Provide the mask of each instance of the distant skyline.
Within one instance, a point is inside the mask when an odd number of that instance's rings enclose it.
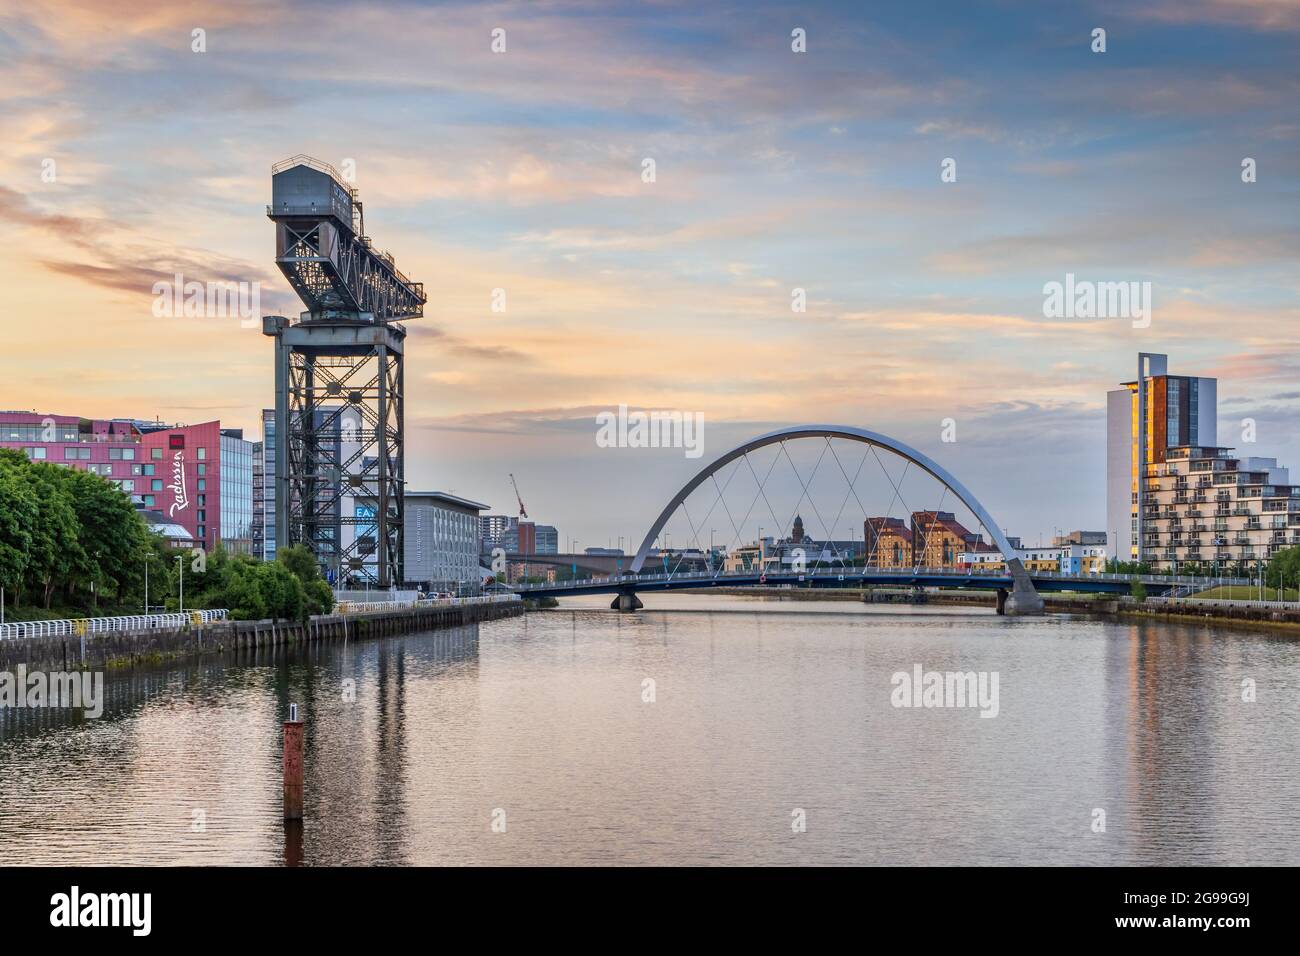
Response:
[[[92,416],[223,422],[256,438],[260,409],[272,405],[271,341],[235,319],[154,317],[152,283],[172,278],[262,282],[262,311],[296,315],[301,306],[273,265],[270,164],[300,152],[355,169],[370,234],[429,295],[425,318],[408,323],[407,476],[413,487],[446,489],[513,515],[512,471],[533,517],[586,546],[639,537],[674,491],[708,461],[749,437],[785,424],[832,423],[875,429],[915,446],[957,474],[1009,531],[1032,543],[1060,528],[1105,529],[1105,391],[1134,377],[1138,351],[1169,353],[1171,373],[1219,377],[1219,443],[1300,468],[1300,349],[1296,251],[1300,246],[1300,5],[1279,0],[860,5],[633,3],[426,4],[37,2],[0,9],[0,222],[9,240],[0,275],[7,293],[0,407]],[[703,414],[703,460],[673,450],[598,448],[596,416],[623,406]],[[1125,319],[1044,318],[1044,285],[1070,275],[1096,282],[1151,282],[1155,313],[1145,329]],[[1241,446],[1241,418],[1256,419],[1258,442]],[[792,29],[807,31],[807,53],[791,52]],[[1243,158],[1255,159],[1259,181],[1242,183]],[[1095,27],[1107,30],[1105,54],[1089,49]],[[806,289],[807,312],[791,312],[793,289]],[[492,29],[506,30],[506,52],[490,51]],[[956,182],[940,182],[944,159],[956,160]],[[505,289],[506,312],[491,311],[493,289]],[[956,421],[956,443],[940,441],[946,418]],[[192,53],[192,30],[203,29],[206,52]],[[644,159],[655,160],[655,182],[642,181]]]

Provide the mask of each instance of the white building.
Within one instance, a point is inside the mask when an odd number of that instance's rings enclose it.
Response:
[[[404,496],[404,576],[407,582],[427,591],[467,594],[478,593],[482,585],[480,555],[480,512],[487,510],[488,505],[441,492],[407,492]]]
[[[1108,514],[1111,533],[1117,537],[1113,551],[1120,559],[1146,561],[1159,570],[1175,570],[1180,564],[1235,565],[1266,560],[1278,549],[1300,544],[1300,487],[1291,486],[1288,470],[1272,458],[1232,458],[1229,448],[1217,446],[1216,380],[1168,375],[1166,355],[1139,354],[1139,378],[1108,394]]]

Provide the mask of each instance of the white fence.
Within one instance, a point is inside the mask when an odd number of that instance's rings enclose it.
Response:
[[[29,637],[67,636],[122,631],[132,631],[152,629],[171,629],[197,624],[226,620],[228,616],[228,609],[209,609],[162,614],[31,621],[0,624],[0,639],[11,639]]]

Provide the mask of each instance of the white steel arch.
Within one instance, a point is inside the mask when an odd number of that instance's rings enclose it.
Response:
[[[920,452],[897,440],[876,432],[850,426],[824,425],[802,425],[779,429],[757,437],[728,452],[705,467],[673,497],[647,533],[631,566],[631,573],[639,573],[661,531],[676,510],[696,488],[727,464],[759,448],[793,439],[824,437],[845,439],[889,450],[917,466],[945,485],[979,520],[1007,561],[1008,568],[1018,577],[1024,573],[1015,551],[994,519],[968,489],[944,468]]]

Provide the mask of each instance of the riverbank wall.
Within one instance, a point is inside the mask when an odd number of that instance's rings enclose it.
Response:
[[[13,672],[19,664],[31,669],[98,669],[125,668],[183,658],[216,655],[234,655],[255,649],[349,640],[366,640],[471,624],[524,614],[522,601],[401,608],[315,616],[302,623],[282,620],[226,621],[176,628],[92,633],[85,635],[27,637],[0,640],[0,671]]]
[[[1252,606],[1241,602],[1136,600],[1128,596],[1097,596],[1042,594],[1048,613],[1086,613],[1121,618],[1140,618],[1242,626],[1255,625],[1300,630],[1300,607]],[[917,591],[901,588],[868,588],[818,589],[767,587],[720,587],[683,590],[677,593],[718,594],[734,596],[758,596],[794,601],[842,601],[946,606],[995,607],[997,601],[993,591]]]

